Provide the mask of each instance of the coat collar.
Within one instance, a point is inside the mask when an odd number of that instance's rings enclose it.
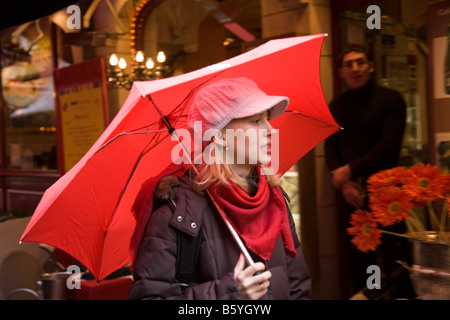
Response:
[[[168,176],[161,179],[155,192],[155,202],[167,202],[172,209],[173,214],[169,221],[170,225],[183,232],[196,238],[202,225],[204,213],[211,202],[206,195],[201,195],[194,191],[192,184],[193,183],[188,174],[187,174],[179,178],[172,176]]]

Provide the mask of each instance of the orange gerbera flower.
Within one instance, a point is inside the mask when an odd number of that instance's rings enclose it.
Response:
[[[383,192],[378,195],[370,204],[370,208],[375,219],[384,226],[389,226],[394,224],[400,222],[409,216],[408,211],[412,206],[411,200],[409,196],[401,188],[390,186],[392,187],[386,187]]]
[[[364,252],[368,252],[370,250],[374,251],[377,245],[381,243],[380,239],[381,235],[380,231],[377,227],[377,224],[370,213],[365,210],[357,209],[351,216],[351,222],[352,227],[347,228],[348,234],[355,236],[351,241],[358,249]]]
[[[447,225],[447,220],[450,215],[450,174],[441,172],[437,166],[423,163],[408,169],[401,167],[379,171],[367,179],[369,207],[370,211],[358,209],[351,216],[351,227],[347,228],[348,234],[353,235],[352,243],[361,251],[366,252],[376,249],[377,245],[381,243],[381,233],[387,233],[398,236],[411,237],[411,232],[422,230],[429,226],[434,231],[442,231],[443,226]],[[390,226],[402,221],[408,217],[408,233],[400,234],[386,230],[378,229],[378,225]],[[427,210],[422,211],[424,215],[417,215],[416,210],[428,205]],[[441,215],[435,212],[436,207],[441,209]],[[448,240],[439,233],[438,238]],[[430,220],[424,222],[422,218]]]
[[[367,181],[368,187],[368,191],[372,196],[380,192],[383,188],[392,186],[396,186],[402,183],[406,175],[406,171],[405,167],[395,167],[395,168],[383,170],[376,173],[369,177]]]
[[[411,167],[408,171],[408,175],[405,180],[403,188],[411,197],[417,201],[433,201],[439,198],[443,197],[442,193],[444,189],[444,183],[442,174],[437,167],[429,164],[422,164]]]

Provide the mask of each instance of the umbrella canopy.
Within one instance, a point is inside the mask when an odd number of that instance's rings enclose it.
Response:
[[[172,152],[177,144],[171,137],[165,123],[169,122],[175,129],[184,128],[191,98],[200,86],[224,78],[246,77],[256,82],[267,94],[289,96],[290,104],[285,113],[272,121],[272,126],[279,130],[279,174],[283,174],[305,154],[325,138],[340,128],[331,115],[326,104],[321,87],[319,73],[319,58],[324,35],[309,36],[272,40],[250,51],[220,63],[181,76],[146,82],[135,82],[124,105],[99,139],[79,162],[46,191],[20,241],[33,241],[45,243],[62,249],[85,265],[99,282],[117,269],[132,261],[128,245],[136,224],[131,209],[136,196],[143,183],[149,178],[157,175],[172,162]]]

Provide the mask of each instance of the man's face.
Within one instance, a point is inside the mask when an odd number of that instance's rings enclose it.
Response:
[[[346,83],[351,90],[355,90],[360,88],[366,85],[370,79],[371,75],[374,70],[373,62],[369,62],[366,57],[364,53],[356,52],[348,52],[343,58],[342,66],[339,68],[339,72],[340,76]]]

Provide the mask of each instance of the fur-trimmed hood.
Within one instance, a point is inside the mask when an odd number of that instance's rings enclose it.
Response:
[[[170,224],[177,229],[192,236],[196,237],[203,220],[203,215],[207,208],[211,203],[209,197],[200,194],[193,190],[192,185],[193,183],[188,174],[186,174],[180,177],[169,175],[162,178],[159,182],[154,192],[153,211],[158,210],[162,205],[168,204],[172,211],[172,216],[170,219]]]
[[[162,178],[157,185],[154,195],[154,201],[160,203],[162,203],[170,200],[171,199],[175,201],[176,197],[174,192],[174,188],[179,187],[181,183],[178,177],[171,175]]]

